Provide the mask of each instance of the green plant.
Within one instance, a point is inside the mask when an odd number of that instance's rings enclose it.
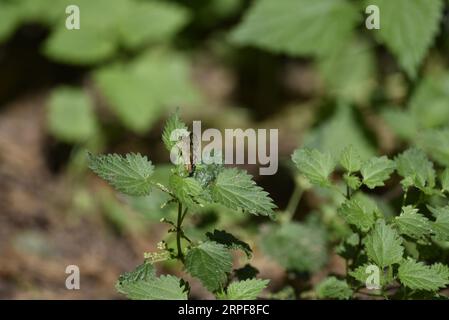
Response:
[[[337,237],[335,250],[346,262],[346,275],[342,279],[332,276],[321,282],[315,289],[315,295],[320,298],[348,299],[364,294],[387,298],[429,298],[446,297],[439,294],[440,290],[446,288],[449,283],[449,267],[441,262],[447,261],[441,251],[446,247],[449,240],[449,207],[447,202],[448,169],[440,168],[438,174],[433,164],[422,150],[415,148],[409,149],[400,154],[393,161],[385,156],[372,158],[362,161],[354,147],[348,145],[337,160],[329,153],[307,148],[298,149],[292,154],[292,159],[301,174],[314,186],[319,189],[325,188],[339,195],[341,199],[335,209],[338,213],[335,219],[343,219],[346,230]],[[395,171],[401,177],[400,184],[403,194],[398,206],[400,214],[386,214],[369,195],[375,189],[383,187]],[[378,284],[372,276],[374,270],[378,270]],[[394,188],[389,184],[388,189]]]
[[[177,153],[180,162],[172,168],[168,185],[164,185],[152,179],[154,167],[147,157],[139,154],[129,154],[122,156],[116,154],[102,155],[88,155],[90,168],[97,174],[120,192],[134,197],[150,195],[152,188],[157,188],[170,197],[163,206],[177,206],[177,217],[175,221],[164,218],[160,220],[170,226],[168,233],[174,233],[176,240],[174,249],[163,241],[159,243],[157,252],[145,253],[145,261],[133,271],[122,275],[116,285],[117,290],[132,299],[187,299],[189,292],[189,283],[172,275],[156,276],[154,264],[162,261],[177,260],[190,275],[200,280],[203,285],[219,299],[255,299],[268,284],[268,280],[256,279],[254,272],[237,271],[231,276],[233,264],[231,250],[241,250],[249,259],[252,254],[250,246],[226,231],[218,230],[206,233],[202,241],[196,242],[189,239],[184,230],[183,223],[188,215],[209,204],[219,204],[242,212],[273,217],[275,206],[266,192],[254,182],[246,172],[235,168],[226,168],[219,164],[210,164],[200,163],[193,165],[189,164],[190,157],[181,145],[189,135],[187,127],[175,114],[168,119],[163,132],[162,139],[168,151]],[[184,134],[172,134],[181,130]]]

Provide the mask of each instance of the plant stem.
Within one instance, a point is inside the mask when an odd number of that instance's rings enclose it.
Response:
[[[296,209],[302,197],[303,192],[303,188],[297,183],[296,182],[294,190],[289,200],[286,210],[286,217],[285,222],[290,222],[293,218],[296,211]]]
[[[181,242],[182,229],[181,228],[182,223],[184,215],[186,214],[183,215],[182,209],[182,205],[179,201],[178,206],[178,211],[177,222],[176,231],[177,251],[177,258],[184,262],[184,256],[182,251]]]

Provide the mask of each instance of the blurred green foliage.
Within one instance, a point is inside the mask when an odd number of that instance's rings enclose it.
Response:
[[[111,122],[131,133],[144,138],[162,119],[179,106],[183,112],[203,116],[215,124],[232,118],[233,123],[223,125],[231,128],[236,124],[256,125],[250,119],[263,119],[263,126],[275,123],[281,130],[281,138],[291,139],[292,135],[282,136],[283,123],[293,122],[293,141],[285,144],[280,156],[287,157],[294,145],[301,144],[330,154],[335,159],[351,144],[358,152],[362,161],[380,154],[396,154],[407,146],[419,147],[435,162],[435,166],[449,166],[449,28],[446,12],[449,2],[443,0],[0,0],[0,45],[7,45],[23,25],[43,25],[49,33],[41,44],[40,52],[51,63],[76,68],[81,66],[86,73],[82,83],[55,87],[47,102],[47,129],[58,140],[77,146],[91,145],[91,140],[104,140],[107,144],[110,132],[105,128]],[[314,272],[325,266],[336,239],[352,234],[336,211],[343,199],[322,189],[311,190],[291,173],[295,183],[318,198],[309,201],[303,208],[309,215],[319,216],[319,221],[269,224],[268,229],[271,232],[261,240],[261,249],[283,267],[297,272]],[[210,229],[211,221],[219,225],[233,225],[237,232],[248,233],[252,238],[254,229],[248,228],[241,216],[233,215],[230,210],[211,206],[199,209],[191,224],[186,226],[186,233],[195,238]],[[388,216],[398,210],[397,198],[364,189],[353,196],[361,205],[355,206],[355,215],[361,207],[373,212],[381,210]],[[174,214],[169,208],[160,208],[164,193],[156,191],[151,196],[124,200],[132,208],[154,221]],[[225,99],[215,92],[217,85],[213,77],[202,79],[201,68],[213,62],[219,65],[219,76],[232,79],[232,84],[223,85]],[[319,287],[318,294],[345,299],[347,290],[336,278],[327,281]],[[66,5],[75,4],[81,8],[81,30],[66,30]],[[367,30],[365,26],[367,5],[377,5],[380,10],[380,30]],[[343,181],[358,187],[364,177],[349,175]],[[160,165],[155,173],[160,178],[169,176]],[[119,224],[115,208],[106,211]],[[241,116],[241,108],[249,109],[249,117]],[[293,119],[288,108],[295,109],[299,115]],[[422,168],[412,168],[426,177]],[[283,184],[281,193],[291,191]],[[426,189],[428,178],[421,187]]]

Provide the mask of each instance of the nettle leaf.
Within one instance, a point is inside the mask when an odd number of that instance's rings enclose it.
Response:
[[[121,287],[127,282],[133,282],[142,280],[145,281],[149,281],[154,278],[156,277],[156,272],[153,264],[146,262],[144,262],[131,272],[127,272],[121,275],[120,276],[117,282],[116,286],[118,291],[121,292]]]
[[[11,1],[16,7],[22,23],[27,22],[35,22],[48,26],[52,25],[59,20],[60,20],[61,14],[69,4],[73,4],[72,0],[19,0],[15,1]],[[65,20],[66,16],[63,15]]]
[[[154,167],[148,157],[132,153],[125,156],[115,154],[101,155],[96,156],[89,153],[88,156],[89,168],[119,191],[125,194],[133,196],[141,196],[149,194],[153,183],[151,179],[154,169]]]
[[[349,286],[346,281],[337,279],[337,278],[332,276],[327,278],[317,285],[317,287],[315,288],[318,298],[323,299],[335,299],[344,300],[352,298],[353,292]]]
[[[338,105],[334,113],[330,119],[314,129],[305,137],[304,144],[306,148],[317,149],[322,152],[328,153],[335,159],[339,159],[343,150],[347,147],[352,145],[362,159],[365,160],[376,155],[375,150],[365,134],[354,114],[354,109],[349,105],[343,103]]]
[[[340,159],[340,163],[344,169],[348,171],[350,173],[356,172],[360,170],[362,165],[362,161],[359,154],[357,152],[352,145],[350,145],[345,148],[341,154]]]
[[[198,181],[191,177],[181,177],[175,174],[170,176],[169,182],[169,186],[172,191],[181,203],[187,207],[194,207],[198,205],[203,206],[205,198],[204,196],[205,190],[201,186]]]
[[[321,186],[328,186],[331,184],[329,180],[329,175],[333,172],[335,165],[334,161],[329,153],[321,153],[321,151],[308,149],[299,149],[294,152],[292,156],[293,161],[300,172],[302,174],[313,184]]]
[[[395,165],[394,161],[390,160],[385,156],[372,158],[363,164],[361,169],[361,173],[363,178],[363,182],[368,188],[372,189],[379,186],[384,186],[384,181],[388,179],[395,169]]]
[[[356,38],[341,49],[318,60],[318,70],[323,81],[327,87],[327,91],[331,96],[345,100],[358,103],[362,103],[366,102],[375,86],[376,83],[375,78],[376,62],[374,52],[367,41],[362,38]]]
[[[100,91],[114,112],[125,126],[137,133],[146,132],[162,115],[165,109],[180,105],[190,105],[199,101],[199,93],[190,80],[190,64],[184,56],[168,51],[150,50],[128,64],[112,64],[95,71],[94,80]]]
[[[379,273],[380,281],[379,285],[384,286],[392,281],[393,279],[392,277],[387,274],[389,273],[382,272],[381,268],[373,264],[364,264],[351,271],[350,270],[349,275],[352,277],[362,283],[365,284],[369,276],[372,275],[374,268],[379,269]]]
[[[47,39],[44,46],[44,53],[52,59],[63,63],[81,65],[93,65],[111,57],[116,53],[118,46],[117,38],[115,32],[117,21],[121,20],[123,16],[127,14],[127,10],[131,3],[127,0],[118,0],[114,2],[114,6],[110,6],[110,1],[106,0],[99,0],[95,1],[85,0],[73,0],[70,4],[76,5],[80,8],[81,16],[81,24],[79,30],[70,30],[66,28],[64,20],[68,16],[64,15],[60,16],[60,20],[57,24],[57,26]],[[61,12],[65,12],[65,5],[61,2],[57,4]],[[108,14],[104,14],[104,8],[109,8]]]
[[[371,231],[365,239],[365,246],[366,252],[370,260],[372,261],[382,268],[397,263],[401,262],[404,249],[401,239],[395,230],[386,224],[384,220],[380,220]]]
[[[266,191],[265,191],[252,180],[252,176],[243,171],[236,168],[226,168],[220,172],[211,187],[211,193],[214,201],[234,210],[243,210],[241,211],[257,215],[273,216],[276,206]]]
[[[242,23],[232,32],[232,39],[239,44],[250,45],[277,52],[300,56],[309,55],[324,55],[333,52],[349,39],[359,19],[359,14],[354,6],[346,1],[340,0],[262,0],[254,3],[247,13]]]
[[[347,223],[355,226],[363,232],[367,232],[373,225],[375,221],[375,213],[372,209],[365,206],[362,203],[355,199],[347,200],[340,206],[338,213],[344,218]]]
[[[124,294],[129,298],[135,300],[187,300],[187,293],[181,283],[181,279],[171,275],[162,275],[162,276],[148,280],[149,281],[142,280],[122,282],[119,291]]]
[[[218,230],[214,229],[213,233],[207,232],[206,235],[209,240],[223,245],[227,248],[233,250],[241,250],[245,253],[248,258],[251,258],[252,254],[252,250],[248,244],[240,240],[230,233],[222,230]]]
[[[403,261],[399,267],[398,272],[398,277],[401,283],[405,286],[415,290],[437,291],[438,290],[445,287],[449,284],[449,280],[442,273],[440,267],[430,267],[425,265],[421,262],[418,262],[409,257],[408,259]]]
[[[81,65],[91,65],[96,64],[114,56],[122,46],[131,49],[136,49],[143,46],[168,42],[189,20],[189,12],[181,6],[175,4],[158,1],[146,1],[114,0],[114,6],[110,6],[110,0],[73,0],[65,4],[57,1],[58,12],[64,12],[66,5],[71,4],[76,5],[80,8],[81,16],[81,25],[79,30],[68,30],[65,26],[64,20],[67,16],[59,14],[60,19],[54,31],[46,41],[44,51],[49,58],[65,63]],[[104,8],[109,8],[108,14],[104,14]]]
[[[171,275],[167,276],[156,277],[155,269],[152,263],[145,262],[138,266],[134,271],[126,273],[120,276],[116,284],[117,291],[127,296],[128,298],[138,300],[187,300],[187,293],[184,286],[181,285],[181,280]]]
[[[417,209],[410,205],[402,208],[400,216],[395,217],[395,223],[398,227],[400,233],[408,236],[415,239],[421,239],[431,234],[432,230],[430,221],[426,217],[419,213]]]
[[[244,281],[232,282],[227,288],[225,293],[218,294],[218,298],[222,300],[255,300],[260,295],[262,291],[268,284],[270,280],[254,279],[249,279]]]
[[[313,225],[296,223],[283,224],[285,225],[273,227],[262,237],[261,242],[262,250],[276,261],[282,266],[287,269],[300,272],[314,272],[321,269],[327,261],[327,243],[325,231],[321,227]]]
[[[350,189],[354,190],[358,190],[360,187],[362,183],[359,177],[346,173],[343,175],[343,179],[344,181]]]
[[[227,275],[231,272],[232,266],[232,257],[228,249],[224,245],[211,241],[201,243],[201,244],[189,250],[185,258],[185,267],[188,273],[199,279],[206,288],[212,292],[216,292],[223,288],[224,285],[227,280]]]
[[[179,31],[186,25],[190,18],[189,12],[182,6],[171,3],[156,1],[147,1],[145,2],[133,1],[130,6],[127,15],[122,18],[118,23],[118,27],[121,41],[125,47],[132,49],[138,48],[145,44],[154,44],[168,41]]]
[[[425,153],[421,149],[412,148],[397,156],[395,160],[398,173],[403,177],[402,183],[405,189],[408,189],[410,182],[414,186],[424,191],[431,190],[435,185],[435,171],[433,167],[433,163],[429,161]]]
[[[195,168],[194,177],[200,184],[203,188],[206,188],[210,186],[217,178],[219,174],[223,169],[224,168],[222,164],[218,163],[197,163]]]
[[[4,2],[0,2],[0,42],[2,43],[8,39],[12,34],[18,25],[20,21],[20,12],[17,7],[16,3]]]
[[[57,139],[70,143],[80,143],[85,142],[90,138],[94,136],[97,130],[97,124],[93,107],[92,102],[86,93],[81,89],[66,87],[59,87],[52,92],[48,105],[48,113],[47,117],[49,130]]]
[[[449,268],[448,266],[441,263],[436,263],[432,265],[430,267],[432,271],[438,273],[441,277],[447,281],[449,281]]]
[[[398,60],[400,65],[407,73],[410,77],[415,78],[417,74],[417,70],[437,34],[443,10],[443,0],[437,0],[432,1],[424,0],[416,0],[412,1],[406,0],[367,0],[365,5],[375,5],[379,7],[381,15],[381,26],[379,30],[372,30],[376,34],[378,39],[388,47]]]
[[[179,118],[179,116],[178,112],[175,112],[168,118],[166,122],[163,130],[162,139],[168,151],[172,150],[173,146],[175,146],[177,142],[176,136],[173,132],[176,130],[182,135],[183,132],[186,133],[188,129],[186,124]]]
[[[443,193],[444,192],[448,192],[449,190],[449,168],[446,168],[442,173],[440,177],[440,180]]]
[[[396,108],[390,106],[382,111],[382,117],[388,125],[398,137],[404,140],[408,141],[413,140],[416,136],[419,130],[417,122],[415,118],[411,114],[408,110],[404,110]]]
[[[432,129],[423,131],[418,137],[417,141],[417,145],[424,150],[433,159],[440,164],[444,166],[449,166],[449,128],[445,128],[441,129]]]
[[[437,239],[444,241],[449,241],[449,206],[434,208],[428,206],[428,208],[436,218],[436,219],[432,224],[432,229],[434,232]]]
[[[408,108],[411,115],[420,128],[434,128],[448,124],[449,120],[449,108],[446,107],[449,100],[449,75],[445,74],[441,75],[435,75],[425,76],[419,83],[410,100]]]

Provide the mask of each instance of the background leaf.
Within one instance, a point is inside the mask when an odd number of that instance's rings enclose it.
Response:
[[[379,40],[387,46],[396,57],[399,63],[409,76],[413,78],[417,76],[417,70],[421,63],[427,51],[432,44],[437,33],[442,11],[443,1],[439,0],[430,1],[424,0],[409,1],[407,0],[397,0],[393,1],[387,0],[371,0],[365,2],[366,6],[371,5],[375,5],[379,7],[381,18],[381,25],[379,30],[373,30],[376,34]]]
[[[323,55],[331,53],[349,39],[359,18],[356,8],[346,1],[342,0],[280,0],[276,1],[266,0],[261,0],[254,3],[246,15],[243,21],[232,34],[232,39],[239,44],[248,44],[272,51],[285,53],[293,55]]]

